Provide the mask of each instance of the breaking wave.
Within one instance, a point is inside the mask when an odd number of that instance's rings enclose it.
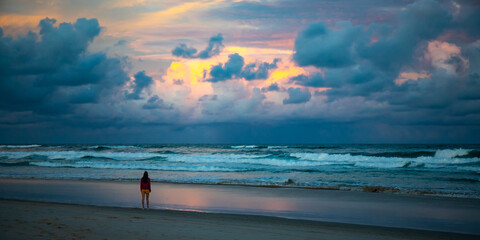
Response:
[[[236,145],[99,145],[83,145],[0,145],[0,177],[69,178],[98,179],[136,179],[141,171],[148,170],[154,180],[176,182],[236,184],[276,186],[295,186],[317,188],[352,189],[356,187],[369,186],[369,191],[384,191],[381,189],[397,189],[415,192],[442,192],[468,194],[480,197],[480,146],[474,145],[407,145]]]

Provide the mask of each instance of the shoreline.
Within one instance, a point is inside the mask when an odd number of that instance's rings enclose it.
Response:
[[[427,191],[423,190],[401,190],[395,187],[373,186],[368,185],[360,186],[346,186],[318,187],[286,184],[282,185],[256,185],[229,183],[219,183],[197,182],[184,182],[170,181],[166,180],[162,181],[152,179],[151,183],[166,184],[193,185],[218,186],[236,186],[245,187],[262,188],[295,189],[317,190],[322,191],[333,191],[356,192],[360,192],[382,194],[391,194],[401,196],[418,196],[438,198],[469,199],[473,199],[480,200],[480,196],[476,197],[464,194],[457,194]],[[118,182],[133,183],[139,180],[137,179],[120,179],[108,178],[98,179],[84,178],[80,177],[76,178],[72,177],[68,178],[39,178],[31,177],[27,178],[21,177],[22,178],[8,177],[0,177],[0,181],[12,179],[15,180],[31,180],[64,181],[77,181],[100,182]]]
[[[292,219],[281,218],[277,217],[234,214],[197,212],[170,210],[150,210],[146,211],[136,208],[110,207],[104,207],[74,204],[40,202],[36,201],[10,200],[0,199],[0,230],[7,239],[58,238],[108,238],[123,239],[140,238],[189,239],[193,238],[200,239],[258,239],[355,239],[475,239],[479,236],[473,235],[434,231],[361,225],[357,224],[338,223]]]
[[[342,191],[316,190],[293,188],[271,188],[233,185],[214,185],[169,183],[153,183],[150,203],[152,208],[163,210],[167,209],[184,211],[278,217],[287,219],[308,220],[326,222],[427,230],[473,234],[480,234],[480,200],[429,196],[409,196],[397,194]],[[42,202],[132,208],[141,206],[138,186],[137,182],[113,181],[49,180],[27,179],[0,179],[0,192],[3,199],[10,199]]]
[[[29,149],[20,148],[4,149],[1,155],[2,177],[11,178],[70,179],[74,180],[95,179],[115,180],[120,179],[136,181],[145,170],[149,171],[150,178],[159,182],[170,183],[178,183],[226,185],[316,189],[328,189],[346,191],[382,192],[411,195],[426,195],[480,199],[480,180],[477,174],[480,149],[462,145],[437,147],[429,145],[413,145],[409,146],[393,145],[360,145],[316,146],[314,149],[302,144],[297,147],[275,148],[239,148],[229,145],[140,145],[136,147],[121,145],[103,146],[84,144],[80,145],[63,145],[50,147],[42,145]]]

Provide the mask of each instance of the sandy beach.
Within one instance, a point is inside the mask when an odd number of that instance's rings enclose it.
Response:
[[[480,200],[376,193],[283,188],[268,188],[216,185],[153,183],[150,205],[151,210],[141,210],[138,182],[23,179],[0,179],[0,225],[0,239],[186,239],[478,239]]]
[[[2,239],[344,239],[478,239],[478,236],[418,230],[367,226],[347,224],[277,218],[273,217],[193,212],[165,210],[145,210],[130,208],[106,207],[23,201],[0,200],[0,235]]]
[[[171,210],[249,215],[259,215],[285,218],[389,227],[426,230],[472,234],[480,234],[480,199],[457,198],[348,191],[289,188],[276,188],[226,185],[178,184],[153,182],[152,187],[152,192],[150,196],[150,207],[157,210]],[[0,197],[4,199],[85,205],[130,208],[137,208],[141,207],[138,181],[124,181],[62,180],[32,179],[0,179]]]

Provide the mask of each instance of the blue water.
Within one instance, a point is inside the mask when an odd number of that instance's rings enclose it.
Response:
[[[148,170],[151,180],[165,182],[250,185],[261,186],[339,189],[340,190],[393,192],[409,194],[444,195],[450,196],[480,198],[480,145],[172,145],[0,145],[0,178],[79,179],[131,180],[140,178],[144,170]]]

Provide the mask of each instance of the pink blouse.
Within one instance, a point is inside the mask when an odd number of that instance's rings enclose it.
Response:
[[[141,190],[146,189],[148,189],[151,193],[151,187],[150,180],[149,177],[147,183],[145,183],[141,178],[140,184],[140,188]]]

